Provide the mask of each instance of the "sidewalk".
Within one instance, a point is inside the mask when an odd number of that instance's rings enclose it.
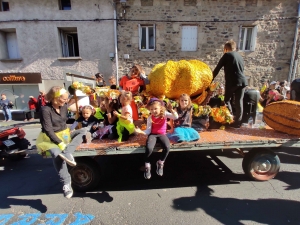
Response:
[[[22,126],[22,127],[24,126],[29,127],[33,126],[34,127],[40,127],[40,120],[38,119],[34,119],[34,120],[29,122],[19,121],[15,121],[13,120],[8,122],[4,121],[2,121],[0,122],[0,126]]]

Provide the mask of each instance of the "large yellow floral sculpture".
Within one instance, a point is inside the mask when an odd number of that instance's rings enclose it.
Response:
[[[201,61],[197,60],[181,60],[177,62],[171,60],[166,63],[162,63],[155,65],[148,77],[150,81],[150,85],[147,87],[147,91],[153,95],[158,97],[160,96],[164,96],[170,99],[178,99],[182,93],[186,93],[192,97],[201,94],[210,84],[213,78],[212,72],[207,64]]]

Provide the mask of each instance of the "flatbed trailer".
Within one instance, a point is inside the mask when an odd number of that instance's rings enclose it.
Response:
[[[242,167],[245,174],[254,180],[263,181],[274,178],[279,171],[280,165],[280,161],[278,156],[273,150],[280,147],[300,147],[300,137],[279,132],[267,127],[263,129],[242,127],[239,129],[227,128],[224,130],[218,129],[205,131],[200,133],[200,140],[195,142],[183,143],[171,143],[171,147],[170,152],[175,151],[187,151],[227,150],[236,151],[243,156]],[[134,154],[145,153],[145,145],[147,136],[142,134],[133,135],[127,142],[120,143],[108,139],[98,140],[94,140],[88,144],[81,144],[73,154],[77,163],[77,167],[70,167],[69,169],[72,179],[72,184],[75,190],[80,191],[87,191],[97,186],[100,180],[100,167],[96,160],[99,157],[106,155],[111,155]],[[159,146],[153,151],[162,151]]]

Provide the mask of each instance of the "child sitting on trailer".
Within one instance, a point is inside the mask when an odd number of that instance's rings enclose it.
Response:
[[[97,128],[98,119],[97,119],[93,116],[94,112],[94,108],[90,105],[87,105],[80,108],[80,115],[78,119],[72,124],[70,128],[70,132],[73,132],[79,123],[81,123],[82,128],[86,129],[86,133],[84,137],[83,138],[84,143],[90,143],[91,141],[91,133],[95,132]]]

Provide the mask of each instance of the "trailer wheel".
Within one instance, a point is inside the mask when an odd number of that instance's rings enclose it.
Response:
[[[245,174],[251,178],[251,179],[259,181],[264,181],[269,180],[275,177],[279,171],[280,167],[280,162],[279,158],[273,151],[265,149],[251,149],[245,156],[242,163],[242,166]]]
[[[69,167],[69,171],[71,176],[72,182],[72,186],[74,190],[80,192],[84,192],[90,190],[91,190],[97,186],[100,181],[100,167],[97,162],[93,159],[89,157],[77,157],[79,158],[75,158],[76,163],[77,163],[76,167]]]

